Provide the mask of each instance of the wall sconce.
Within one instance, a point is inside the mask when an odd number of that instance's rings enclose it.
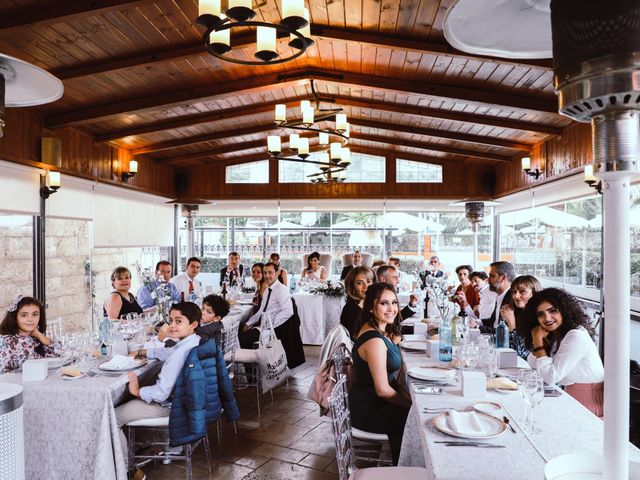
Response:
[[[122,175],[122,179],[124,182],[128,182],[128,179],[135,176],[138,172],[138,162],[135,160],[130,160],[129,165],[129,171],[127,172],[123,172]]]
[[[584,182],[588,184],[588,185],[596,190],[598,194],[602,194],[602,181],[598,181],[598,179],[594,176],[593,169],[593,165],[589,164],[590,165],[585,165],[584,170]]]
[[[53,171],[49,171],[43,175],[42,174],[43,180],[41,181],[42,185],[40,189],[40,195],[42,199],[48,199],[50,195],[57,192],[61,185],[61,181],[60,172]]]
[[[523,157],[521,160],[521,167],[524,172],[528,175],[534,177],[537,181],[542,173],[537,167],[534,171],[531,168],[531,161],[530,157]]]

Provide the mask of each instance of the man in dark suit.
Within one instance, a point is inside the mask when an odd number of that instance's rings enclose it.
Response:
[[[241,284],[244,276],[244,266],[240,262],[240,255],[234,251],[229,253],[228,258],[228,265],[220,270],[220,287],[226,281],[229,287],[230,286]]]
[[[361,252],[357,250],[353,252],[352,259],[352,263],[353,264],[344,266],[341,273],[340,280],[343,281],[351,270],[355,267],[361,266],[362,258]]]
[[[490,263],[489,282],[489,288],[497,295],[494,309],[491,316],[487,318],[481,319],[482,323],[480,327],[481,332],[486,333],[493,333],[500,320],[500,310],[503,304],[508,304],[511,300],[511,284],[516,276],[514,267],[510,262],[502,261]]]
[[[444,272],[442,269],[442,265],[438,256],[435,255],[430,257],[428,271],[430,271],[430,275],[437,278],[444,276]]]

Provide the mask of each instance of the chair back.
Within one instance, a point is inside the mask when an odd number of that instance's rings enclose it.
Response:
[[[370,253],[362,253],[361,251],[362,260],[361,264],[370,268],[373,263],[373,255]],[[346,253],[342,255],[342,259],[343,267],[353,264],[353,253]]]
[[[224,359],[227,365],[227,368],[231,377],[233,376],[233,365],[235,362],[235,354],[237,346],[238,336],[238,332],[240,321],[239,315],[237,318],[233,318],[227,328],[223,328],[221,332],[221,347]]]
[[[341,375],[333,389],[332,394],[329,399],[329,408],[332,420],[332,426],[334,437],[339,480],[348,480],[351,474],[355,469],[352,450],[352,440],[346,376]]]
[[[328,275],[331,275],[332,270],[331,270],[333,255],[328,253],[320,253],[320,257],[319,264],[324,267],[327,271]],[[304,254],[302,260],[303,264],[302,269],[307,269],[307,262],[309,254]]]

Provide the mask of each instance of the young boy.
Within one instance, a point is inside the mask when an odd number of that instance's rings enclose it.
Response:
[[[228,302],[222,297],[218,295],[209,295],[203,299],[202,308],[202,317],[200,326],[196,329],[195,333],[201,337],[201,344],[212,338],[216,341],[219,346],[221,345],[221,332],[223,328],[222,320],[229,312],[230,307]]]
[[[150,359],[157,359],[165,362],[154,385],[141,388],[135,372],[129,372],[129,392],[136,398],[119,406],[115,410],[121,444],[125,462],[128,462],[127,441],[121,427],[134,420],[169,416],[171,401],[170,396],[189,352],[200,344],[200,338],[195,332],[198,327],[202,315],[200,309],[196,304],[188,302],[180,302],[172,306],[169,317],[169,337],[177,341],[176,345],[172,348],[152,348],[138,351],[138,356],[145,356]],[[141,470],[136,470],[134,479],[140,479],[145,477]]]

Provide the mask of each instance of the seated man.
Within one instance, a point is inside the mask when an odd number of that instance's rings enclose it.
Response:
[[[219,283],[221,287],[226,280],[228,286],[240,285],[244,276],[245,271],[244,267],[240,262],[240,257],[238,253],[233,251],[228,254],[228,265],[220,270],[220,279]]]
[[[397,257],[389,257],[388,261],[388,265],[395,267],[398,273],[399,277],[399,291],[410,291],[411,287],[408,275],[403,271],[400,270],[400,259]]]
[[[202,319],[200,325],[195,331],[201,338],[201,344],[212,338],[221,346],[221,333],[223,329],[222,319],[228,314],[230,309],[229,304],[226,299],[218,295],[209,295],[203,299],[202,308]]]
[[[261,303],[257,312],[248,319],[246,323],[242,325],[239,335],[239,340],[241,348],[250,349],[254,348],[254,343],[258,341],[260,337],[262,325],[261,323],[263,314],[269,314],[274,328],[284,324],[294,313],[292,299],[288,289],[281,283],[278,280],[276,272],[276,266],[270,262],[265,264],[263,271],[264,273],[264,279],[268,287],[263,294]]]
[[[346,277],[351,270],[356,267],[361,266],[362,262],[362,256],[360,250],[355,250],[352,256],[352,265],[345,265],[342,270],[340,277],[340,281],[344,281]]]
[[[445,276],[444,268],[440,261],[439,256],[434,255],[429,258],[429,264],[427,270],[428,274],[432,276],[437,278]]]
[[[397,292],[399,281],[399,277],[398,270],[394,266],[388,265],[381,265],[376,272],[378,282],[383,282],[388,283],[394,286]]]
[[[419,300],[418,296],[414,294],[410,294],[409,302],[401,311],[401,315],[402,319],[406,319],[413,316],[414,314],[418,313],[421,307],[422,306],[418,305]]]
[[[179,293],[174,284],[169,283],[172,275],[172,266],[170,262],[163,260],[157,263],[155,268],[156,280],[154,280],[148,285],[143,285],[138,291],[136,297],[138,303],[144,311],[156,306],[156,300],[159,295],[165,295],[170,296],[170,304],[179,302],[181,298]]]
[[[192,257],[188,259],[185,272],[181,274],[174,276],[170,281],[176,288],[182,300],[191,300],[194,296],[197,297],[204,289],[201,282],[196,279],[201,269],[201,261],[196,257]]]

